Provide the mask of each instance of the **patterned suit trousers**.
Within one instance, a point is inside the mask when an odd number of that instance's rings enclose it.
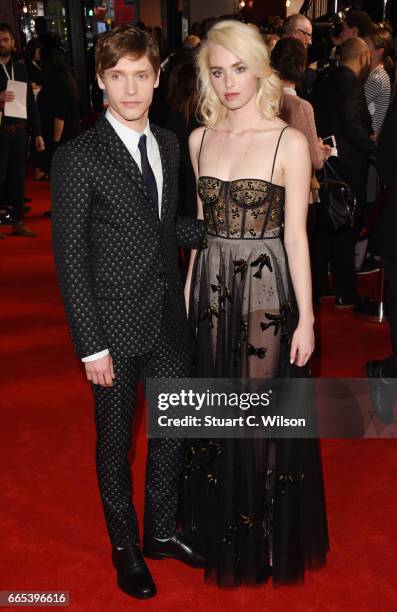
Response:
[[[114,347],[111,351],[116,375],[113,387],[109,388],[93,385],[95,401],[95,416],[97,436],[96,453],[97,476],[108,530],[113,546],[124,547],[139,542],[139,533],[136,513],[131,498],[132,486],[129,453],[131,445],[131,430],[136,407],[138,382],[147,378],[166,377],[172,378],[187,377],[191,374],[191,358],[186,342],[178,329],[175,316],[166,299],[163,314],[163,320],[160,333],[154,346],[148,354],[141,356],[131,356],[122,348],[123,342],[122,334],[115,341]],[[148,440],[148,456],[146,469],[144,523],[145,535],[161,538],[171,537],[175,532],[179,489],[186,459],[186,441],[182,439],[152,439]]]

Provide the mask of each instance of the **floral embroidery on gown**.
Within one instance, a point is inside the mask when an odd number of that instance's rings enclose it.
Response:
[[[321,464],[318,441],[313,439],[227,439],[217,440],[191,440],[184,486],[182,520],[185,527],[193,532],[206,559],[205,579],[223,586],[262,583],[272,576],[274,585],[302,581],[305,569],[324,566],[329,546]],[[195,377],[258,378],[308,376],[307,369],[289,365],[289,345],[296,322],[296,308],[282,237],[284,206],[284,188],[271,182],[281,133],[276,148],[270,181],[251,179],[225,181],[209,176],[199,176],[198,192],[203,204],[208,230],[207,247],[198,253],[192,280],[190,315],[195,341]]]

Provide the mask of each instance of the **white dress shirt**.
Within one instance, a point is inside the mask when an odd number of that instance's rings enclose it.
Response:
[[[160,153],[157,141],[150,129],[149,120],[142,134],[125,126],[113,116],[108,109],[105,116],[127,149],[138,166],[139,170],[142,171],[141,164],[141,155],[138,147],[140,136],[145,133],[147,137],[147,148],[148,160],[155,176],[158,194],[159,217],[161,218],[162,190],[163,186],[163,177]],[[82,358],[83,363],[97,360],[109,354],[109,350],[106,349],[95,354]]]

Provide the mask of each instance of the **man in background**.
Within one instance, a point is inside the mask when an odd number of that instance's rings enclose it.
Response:
[[[295,14],[290,16],[285,20],[283,28],[283,38],[289,37],[296,38],[301,41],[306,49],[312,44],[313,27],[311,22],[308,18],[303,15],[299,14]]]
[[[340,177],[350,185],[356,196],[359,208],[365,204],[366,195],[365,191],[369,160],[375,149],[375,144],[371,137],[372,131],[371,120],[367,107],[364,91],[363,82],[368,74],[370,65],[370,52],[366,43],[360,38],[350,38],[341,47],[341,65],[331,69],[315,85],[312,98],[318,133],[322,139],[335,135],[338,157],[332,157],[332,165]],[[354,251],[356,239],[356,229],[349,229],[335,233],[325,231],[320,232],[317,238],[314,279],[320,296],[327,295],[328,263],[330,260],[333,276],[337,307],[348,307],[359,303],[359,298],[356,293],[356,285],[354,261]]]
[[[37,150],[43,152],[44,146],[38,113],[33,93],[25,66],[11,57],[15,42],[13,31],[7,23],[1,22],[0,27],[0,164],[0,192],[5,198],[5,204],[11,208],[13,227],[12,233],[17,236],[30,237],[37,236],[24,224],[23,215],[25,174],[28,149],[28,130],[32,131]],[[5,108],[6,102],[12,102],[15,98],[15,94],[7,82],[16,81],[26,83],[26,118],[9,116]]]
[[[342,29],[340,34],[340,38],[342,43],[351,38],[365,38],[370,32],[373,23],[370,16],[364,11],[348,11],[346,14],[342,24]]]
[[[282,38],[294,38],[299,40],[303,45],[307,51],[312,44],[313,32],[313,27],[311,21],[303,15],[299,14],[292,14],[284,21]],[[297,87],[297,92],[299,96],[309,101],[309,99],[314,83],[317,78],[317,72],[311,67],[307,66],[301,81]]]
[[[377,168],[380,176],[384,182],[386,189],[385,202],[381,224],[382,249],[385,277],[389,293],[389,317],[392,347],[392,354],[383,360],[368,362],[366,366],[367,376],[372,379],[371,384],[372,399],[379,415],[386,424],[394,420],[393,409],[394,402],[397,398],[397,388],[396,384],[397,374],[397,242],[396,238],[397,218],[397,158],[395,152],[395,141],[397,133],[397,98],[394,98],[385,120],[379,141],[377,153]]]

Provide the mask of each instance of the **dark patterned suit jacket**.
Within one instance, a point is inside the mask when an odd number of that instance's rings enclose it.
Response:
[[[167,291],[179,330],[188,337],[187,322],[180,276],[177,247],[200,248],[205,234],[205,227],[203,221],[177,217],[179,151],[176,137],[167,130],[151,125],[151,129],[159,145],[163,174],[162,212],[160,220],[140,171],[130,154],[106,118],[102,117],[95,126],[76,139],[59,148],[53,160],[51,176],[53,214],[53,244],[58,275],[74,346],[79,357],[89,356],[108,347],[112,354],[144,355],[152,348],[160,331],[165,295]]]

